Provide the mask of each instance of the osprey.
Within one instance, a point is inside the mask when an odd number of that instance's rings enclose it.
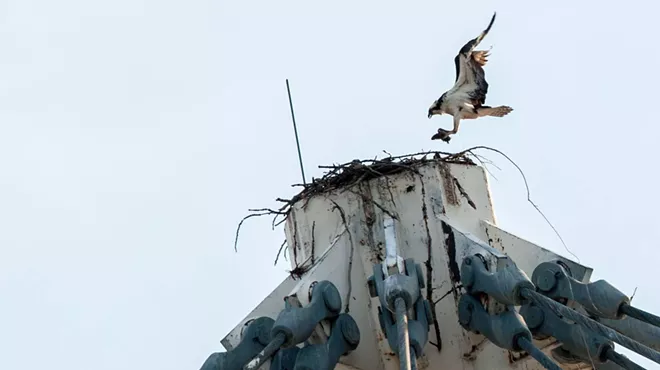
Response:
[[[461,119],[474,119],[485,116],[502,117],[514,110],[508,106],[491,107],[484,105],[488,87],[483,67],[487,62],[490,50],[474,50],[488,33],[492,26],[496,17],[495,12],[488,26],[478,37],[467,42],[460,50],[455,58],[456,78],[454,86],[431,105],[428,111],[429,120],[433,115],[450,114],[453,118],[453,128],[450,132],[439,128],[437,134],[433,135],[432,140],[440,139],[446,142],[450,140],[449,135],[457,134]]]

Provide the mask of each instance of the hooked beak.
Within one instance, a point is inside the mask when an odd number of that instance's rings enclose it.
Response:
[[[430,112],[428,112],[428,118],[430,119],[431,118],[433,114]]]

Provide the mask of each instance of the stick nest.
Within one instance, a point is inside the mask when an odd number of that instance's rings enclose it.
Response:
[[[432,151],[394,157],[390,155],[384,159],[354,160],[347,163],[318,167],[329,170],[319,179],[312,179],[312,183],[292,185],[303,187],[302,191],[290,200],[278,198],[277,200],[286,204],[279,210],[285,212],[298,201],[307,200],[317,195],[344,188],[350,188],[354,185],[376,178],[392,175],[407,171],[418,173],[417,168],[430,163],[455,163],[469,165],[477,165],[470,157],[475,157],[471,151],[465,151],[457,153],[451,153]]]

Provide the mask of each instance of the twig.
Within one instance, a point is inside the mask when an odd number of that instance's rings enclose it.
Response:
[[[286,217],[284,218],[278,222],[274,224],[273,225],[273,229],[278,226],[285,222],[287,219]]]
[[[270,212],[262,212],[258,213],[254,213],[244,217],[239,223],[236,230],[235,242],[234,244],[235,252],[237,252],[237,246],[240,229],[241,229],[243,222],[250,218],[255,217],[268,215],[273,214]]]
[[[279,249],[276,257],[274,262],[274,266],[276,266],[281,253],[283,249],[287,244],[287,240],[285,239],[281,245]],[[286,256],[285,257],[286,259]]]
[[[464,189],[460,183],[457,178],[452,176],[454,181],[454,183],[458,190],[461,195],[467,200],[469,205],[474,209],[476,210],[476,204],[474,203],[469,195]]]
[[[371,198],[368,198],[367,196],[352,189],[346,189],[350,192],[360,197],[363,201],[364,203],[369,202],[376,206],[378,208],[384,213],[396,220],[398,220],[398,217],[396,216],[377,202]]]
[[[259,209],[248,209],[249,212],[267,212],[271,214],[275,214],[284,215],[288,214],[286,212],[278,211],[268,208],[261,208]]]
[[[433,302],[434,306],[436,304],[446,297],[450,294],[454,293],[457,290],[463,287],[459,284],[448,291],[439,298]]]
[[[352,291],[352,284],[351,275],[353,262],[354,250],[355,247],[353,241],[351,231],[347,223],[346,216],[342,208],[334,200],[330,199],[330,200],[334,205],[333,210],[336,209],[338,210],[343,223],[348,233],[349,240],[350,246],[350,253],[349,257],[347,277],[348,281],[348,289],[346,302],[345,309],[345,313],[349,313],[349,308]]]
[[[517,163],[500,150],[493,148],[485,146],[475,146],[477,147],[470,148],[456,154],[456,156],[464,155],[466,153],[471,153],[472,151],[481,149],[486,150],[492,151],[499,154],[508,160],[512,164],[514,165],[521,175],[523,179],[527,194],[527,200],[537,211],[545,220],[547,224],[551,227],[557,236],[560,240],[567,252],[571,254],[580,263],[579,257],[569,249],[567,245],[558,231],[537,205],[534,202],[531,198],[530,188],[529,187],[528,182],[524,173]]]

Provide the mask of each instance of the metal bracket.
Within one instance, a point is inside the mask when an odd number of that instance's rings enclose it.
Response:
[[[463,328],[469,331],[482,334],[498,347],[514,351],[521,351],[518,341],[521,337],[531,341],[532,336],[523,319],[515,310],[508,310],[498,314],[493,315],[489,314],[478,299],[470,295],[462,295],[458,303],[459,322]]]
[[[242,334],[240,343],[235,348],[230,351],[222,353],[214,353],[209,356],[202,366],[200,370],[236,370],[241,369],[246,363],[260,352],[269,343],[270,337],[270,332],[275,321],[269,317],[261,317],[247,323],[245,329]]]
[[[562,343],[562,347],[573,355],[588,363],[594,362],[603,363],[607,361],[606,356],[607,350],[614,350],[614,343],[586,328],[574,323],[569,323],[563,320],[552,312],[542,308],[533,304],[525,304],[520,309],[520,313],[525,320],[529,328],[537,339],[544,339],[548,337],[553,337]],[[562,355],[561,358],[553,357],[565,363],[568,356]]]
[[[409,312],[408,327],[410,345],[414,349],[416,358],[421,355],[428,339],[428,330],[432,320],[430,304],[422,297],[420,289],[425,287],[421,266],[412,259],[404,259],[405,272],[391,275],[385,277],[381,264],[374,264],[373,269],[374,274],[368,279],[369,289],[371,297],[379,297],[381,305],[378,310],[379,323],[387,339],[392,352],[398,355],[399,348],[397,340],[398,334],[395,317],[392,315],[395,310],[395,300],[402,297],[406,305],[406,311]]]
[[[281,311],[274,323],[271,332],[271,337],[274,338],[279,334],[284,334],[285,338],[282,348],[288,348],[296,345],[308,339],[320,322],[324,320],[336,317],[340,313],[342,301],[338,290],[330,281],[320,281],[312,288],[310,303],[304,307],[293,307],[286,302],[285,309]]]
[[[307,345],[298,351],[295,362],[294,370],[330,370],[334,369],[341,356],[345,355],[356,349],[359,344],[360,338],[360,333],[357,324],[351,316],[347,314],[340,314],[332,324],[331,334],[327,343]],[[275,368],[271,366],[271,370],[285,370],[291,368]]]
[[[555,300],[563,300],[565,304],[567,300],[572,300],[582,305],[586,312],[598,317],[609,319],[621,319],[624,315],[619,312],[621,305],[629,303],[629,298],[624,294],[606,281],[602,280],[586,284],[574,279],[566,269],[558,263],[545,262],[538,265],[535,269],[532,275],[532,281],[537,287],[539,292]]]
[[[496,272],[492,273],[487,270],[485,262],[477,254],[464,258],[461,268],[461,281],[463,286],[470,294],[481,293],[485,293],[504,305],[522,305],[522,299],[520,295],[521,290],[526,288],[535,289],[534,285],[529,279],[525,273],[516,266],[514,262],[509,259],[506,264],[502,264]]]

